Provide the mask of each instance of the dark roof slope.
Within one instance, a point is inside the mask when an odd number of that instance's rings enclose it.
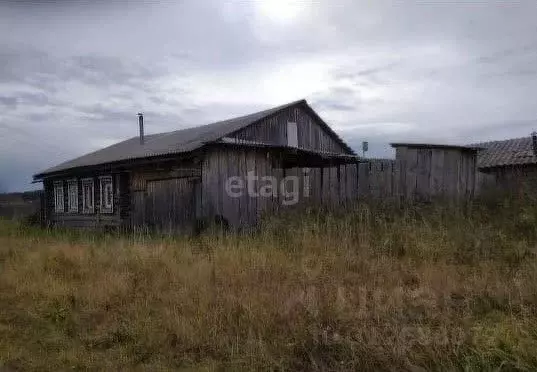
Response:
[[[49,174],[74,168],[97,165],[121,161],[151,157],[162,155],[175,154],[189,152],[197,149],[208,143],[216,141],[227,135],[244,128],[280,111],[295,105],[302,105],[310,111],[343,146],[347,150],[352,153],[352,149],[341,140],[318,116],[305,100],[300,100],[283,105],[251,114],[214,123],[170,132],[148,135],[144,136],[144,145],[140,144],[138,136],[65,162],[34,175],[34,179],[38,180]]]
[[[529,135],[528,137],[517,138],[497,141],[493,141],[476,144],[476,146],[482,147],[485,149],[478,153],[478,168],[486,168],[513,165],[533,164],[537,163],[537,157],[534,155],[532,143],[532,139]]]

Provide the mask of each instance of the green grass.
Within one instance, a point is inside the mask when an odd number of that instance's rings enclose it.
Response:
[[[526,201],[506,199],[501,202],[469,207],[462,211],[445,207],[425,206],[401,209],[378,205],[362,205],[332,213],[316,210],[293,212],[267,220],[260,231],[247,235],[208,234],[194,238],[160,238],[141,235],[97,234],[55,230],[41,230],[5,222],[0,223],[0,365],[15,370],[260,370],[425,370],[500,371],[537,369],[537,261],[535,257],[537,237],[537,207]]]

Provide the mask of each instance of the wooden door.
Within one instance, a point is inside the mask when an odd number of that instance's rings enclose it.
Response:
[[[162,180],[149,181],[147,184],[147,191],[145,203],[146,209],[146,223],[158,231],[165,233],[187,233],[191,232],[196,220],[196,186],[200,178],[194,177],[185,177]]]

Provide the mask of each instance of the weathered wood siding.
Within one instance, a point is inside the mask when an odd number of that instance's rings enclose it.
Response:
[[[46,227],[53,223],[54,197],[53,190],[53,181],[50,179],[45,179],[43,182],[43,216]]]
[[[532,164],[527,165],[520,165],[506,166],[488,169],[484,172],[478,172],[478,189],[480,193],[495,193],[533,194],[537,188],[537,166]]]
[[[297,124],[298,140],[298,148],[325,152],[349,154],[349,153],[336,138],[303,108],[299,107],[292,107],[264,120],[236,132],[228,137],[235,138],[239,140],[258,142],[275,145],[284,146],[288,144],[287,135],[287,122],[294,122]]]
[[[397,194],[397,178],[398,176],[396,164],[395,160],[385,159],[372,159],[372,160],[360,162],[358,165],[358,185],[357,190],[359,198],[365,198],[386,199],[391,198]]]
[[[473,197],[475,191],[477,170],[475,152],[464,149],[448,148],[425,148],[421,147],[417,148],[403,146],[396,149],[397,183],[396,187],[398,196],[405,200],[429,201],[434,198],[445,198],[453,201],[466,200]]]
[[[195,207],[195,197],[194,193],[195,185],[198,180],[198,177],[185,177],[151,181],[147,182],[147,194],[145,199],[146,217],[146,221],[156,230],[167,233],[190,232],[195,225],[196,218]]]
[[[164,232],[185,231],[192,229],[197,217],[195,200],[201,173],[199,163],[192,161],[184,161],[176,163],[158,166],[147,167],[140,167],[130,173],[129,183],[130,201],[127,224],[134,228],[150,228]]]
[[[262,213],[266,205],[272,204],[272,199],[278,195],[271,196],[270,201],[264,201],[258,204],[258,198],[248,195],[247,189],[248,185],[244,184],[242,194],[233,198],[226,191],[226,182],[231,177],[238,177],[245,183],[248,172],[266,173],[270,176],[275,175],[272,171],[270,153],[241,147],[232,148],[215,148],[207,153],[202,164],[201,197],[201,209],[203,218],[212,219],[216,216],[221,216],[232,226],[236,227],[253,225],[259,218],[258,213]],[[258,182],[254,182],[252,186],[256,188]]]
[[[202,165],[201,196],[201,205],[202,217],[211,219],[218,215],[223,218],[233,227],[248,227],[256,225],[264,214],[292,207],[317,204],[338,205],[349,199],[356,198],[358,181],[356,168],[354,164],[322,168],[281,168],[282,158],[275,150],[257,149],[237,146],[235,147],[216,147],[207,153]],[[238,194],[237,189],[231,190],[238,195],[230,195],[226,189],[226,182],[231,177],[239,178],[243,184],[242,193]],[[248,174],[255,177],[248,183]],[[275,180],[273,189],[269,185],[274,184],[271,179]]]
[[[67,179],[64,179],[65,213],[54,213],[54,179],[45,180],[45,212],[47,219],[57,225],[77,227],[124,226],[135,228],[149,228],[167,232],[177,232],[190,231],[197,221],[223,218],[234,228],[255,226],[263,216],[280,210],[299,206],[320,205],[335,207],[359,198],[371,198],[383,200],[393,198],[410,201],[428,201],[438,197],[458,200],[472,197],[476,187],[476,163],[475,154],[454,149],[398,147],[396,160],[372,160],[355,164],[309,168],[285,168],[285,151],[273,148],[232,145],[213,145],[194,158],[179,160],[164,164],[150,164],[134,167],[129,171],[113,173],[114,199],[114,214],[99,214],[99,177],[93,174],[95,189],[95,213],[89,214],[82,213],[82,191],[81,178],[87,178],[87,174],[79,174],[79,213],[68,213]],[[240,195],[231,195],[225,185],[231,177],[239,178],[243,184]],[[503,170],[504,179],[513,179],[506,175],[516,173]]]

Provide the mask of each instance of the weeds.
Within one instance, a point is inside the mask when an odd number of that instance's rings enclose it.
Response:
[[[5,222],[0,225],[0,365],[16,370],[108,370],[129,369],[152,370],[443,370],[535,370],[537,366],[537,263],[535,256],[537,206],[511,201],[489,205],[474,205],[462,211],[433,205],[402,209],[362,203],[348,209],[330,213],[318,210],[296,211],[266,220],[258,233],[237,235],[208,234],[193,238],[176,237],[158,238],[141,234],[125,235],[38,229]]]

